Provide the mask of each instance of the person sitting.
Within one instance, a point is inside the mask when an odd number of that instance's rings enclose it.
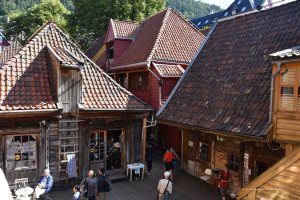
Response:
[[[34,199],[39,199],[41,195],[49,193],[52,189],[53,185],[53,178],[50,174],[50,170],[49,169],[45,169],[43,174],[41,176],[38,182],[38,184],[35,189],[34,195]]]

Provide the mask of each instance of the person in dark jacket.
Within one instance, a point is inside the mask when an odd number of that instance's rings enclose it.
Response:
[[[102,168],[100,169],[98,169],[97,186],[97,200],[104,200],[106,199],[106,195],[110,190],[110,186],[108,182],[107,178],[105,174],[105,170]]]
[[[152,163],[154,155],[153,150],[152,144],[150,142],[148,145],[147,143],[146,152],[147,168],[147,173],[149,176],[152,170]]]
[[[34,199],[39,199],[41,195],[48,193],[52,190],[53,184],[53,178],[50,174],[50,170],[49,169],[45,169],[43,174],[41,176],[38,182],[38,184],[35,189],[34,195]]]

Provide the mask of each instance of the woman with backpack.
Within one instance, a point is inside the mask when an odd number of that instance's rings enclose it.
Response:
[[[106,171],[102,168],[100,169],[98,169],[97,186],[97,200],[105,200],[107,192],[109,192],[112,188],[112,186],[110,180],[106,177],[105,172]]]

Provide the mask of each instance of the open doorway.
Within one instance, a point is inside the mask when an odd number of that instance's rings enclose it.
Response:
[[[123,139],[122,129],[118,129],[116,130],[108,130],[107,133],[107,155],[106,166],[106,170],[116,170],[122,168],[122,157]]]

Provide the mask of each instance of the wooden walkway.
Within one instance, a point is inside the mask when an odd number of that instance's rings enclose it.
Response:
[[[162,163],[155,162],[153,165],[154,169],[153,173],[149,176],[146,175],[143,180],[140,180],[129,182],[129,180],[122,180],[116,181],[112,183],[113,187],[112,191],[108,195],[108,200],[155,200],[156,194],[156,190],[159,179],[162,177],[163,167]],[[208,185],[198,179],[183,172],[175,172],[175,182],[173,186],[173,193],[170,200],[215,200],[220,199],[217,190],[213,189]],[[53,198],[53,200],[70,200],[72,197],[72,188],[68,187],[61,190],[54,190],[51,195]]]

